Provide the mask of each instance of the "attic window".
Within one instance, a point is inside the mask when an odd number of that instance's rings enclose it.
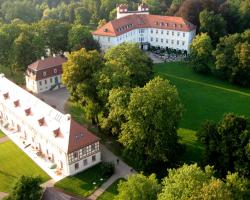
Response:
[[[29,109],[25,109],[25,113],[27,117],[28,116],[31,114],[31,108],[27,108]]]
[[[102,30],[105,32],[108,32],[108,29],[106,28]]]
[[[15,100],[17,101],[14,101],[14,106],[16,107],[20,106],[20,104],[19,100]]]
[[[54,137],[58,137],[58,136],[60,133],[60,128],[59,128],[57,129],[56,129],[53,131],[54,135]]]
[[[4,94],[3,95],[4,99],[8,99],[9,97],[9,93],[8,92]]]
[[[158,25],[158,22],[155,22],[156,25]]]
[[[161,22],[161,26],[164,26],[164,24],[165,23]]]
[[[43,126],[45,124],[45,120],[44,117],[38,120],[39,126]]]
[[[166,23],[166,27],[167,26],[170,24]]]

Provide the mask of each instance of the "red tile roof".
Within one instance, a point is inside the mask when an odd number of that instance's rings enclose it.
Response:
[[[68,60],[64,57],[60,56],[55,56],[57,57],[51,57],[43,59],[38,60],[35,62],[29,65],[28,68],[29,69],[37,71],[42,70],[53,67],[59,66],[63,64],[63,63],[67,61]]]
[[[121,35],[134,29],[143,28],[154,28],[170,30],[174,30],[188,32],[192,30],[196,29],[196,26],[185,20],[182,17],[168,16],[152,15],[138,14],[133,14],[135,15],[130,15],[117,19],[113,20],[109,22],[92,33],[94,35],[108,36],[115,37]]]
[[[93,134],[84,127],[79,124],[72,119],[71,120],[70,129],[69,144],[68,149],[68,153],[71,153],[89,145],[94,144],[94,143],[99,141],[100,139]]]

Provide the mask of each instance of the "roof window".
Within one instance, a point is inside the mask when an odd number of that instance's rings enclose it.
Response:
[[[15,107],[21,106],[20,105],[20,104],[19,100],[17,100],[13,102]]]
[[[8,99],[9,97],[9,93],[8,92],[3,94],[4,99]]]
[[[43,126],[45,123],[45,119],[43,118],[45,117],[41,118],[38,120],[39,126]]]

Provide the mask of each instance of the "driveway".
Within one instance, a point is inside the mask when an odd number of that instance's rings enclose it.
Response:
[[[49,91],[35,95],[39,98],[44,101],[48,104],[60,111],[60,112],[65,113],[64,108],[65,105],[69,97],[69,94],[65,87],[60,89],[51,91]]]

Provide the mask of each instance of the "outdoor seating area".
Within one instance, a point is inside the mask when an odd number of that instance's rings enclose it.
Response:
[[[163,62],[171,62],[184,61],[188,60],[188,54],[186,50],[178,50],[166,47],[166,48],[150,46],[149,50],[152,54]]]

